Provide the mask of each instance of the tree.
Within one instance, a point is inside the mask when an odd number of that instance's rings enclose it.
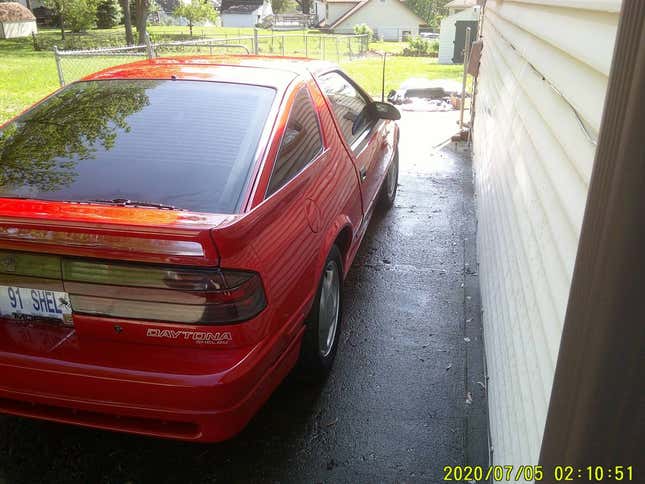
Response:
[[[67,2],[66,0],[43,0],[43,5],[48,8],[52,10],[58,18],[60,28],[61,36],[61,40],[65,41],[65,15],[67,10],[66,6]]]
[[[134,0],[135,14],[135,23],[138,34],[138,42],[140,46],[146,43],[146,37],[147,21],[148,15],[150,10],[151,0]]]
[[[296,2],[300,7],[303,14],[308,14],[310,13],[313,0],[295,0]]]
[[[273,13],[285,13],[290,11],[295,10],[295,6],[296,4],[294,0],[271,0],[272,8]]]
[[[118,0],[100,0],[97,9],[97,27],[103,29],[111,28],[118,24],[120,20],[122,12]]]
[[[134,39],[132,29],[131,13],[130,0],[120,0],[124,18],[124,22],[126,41],[127,45],[134,45]]]
[[[95,26],[96,22],[98,4],[99,0],[66,0],[68,4],[68,8],[66,18],[68,27],[74,32],[83,32]]]
[[[438,29],[442,17],[448,13],[448,11],[445,7],[449,0],[406,0],[406,5],[418,15],[425,20],[427,24],[435,30]]]
[[[191,3],[183,3],[174,10],[174,15],[180,17],[184,17],[188,22],[191,38],[193,35],[193,27],[195,23],[208,20],[213,21],[217,20],[217,12],[211,3],[203,0],[191,0]]]
[[[86,30],[92,27],[95,24],[98,0],[43,0],[43,4],[54,11],[59,18],[61,33],[61,39],[65,41],[65,27],[69,27],[74,32],[78,32]]]

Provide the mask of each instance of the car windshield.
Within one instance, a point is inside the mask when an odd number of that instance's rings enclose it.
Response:
[[[109,200],[132,200],[202,212],[233,213],[238,206],[275,94],[272,88],[218,82],[171,80],[108,80],[74,83],[23,114],[0,131],[0,197],[12,197],[76,201]]]

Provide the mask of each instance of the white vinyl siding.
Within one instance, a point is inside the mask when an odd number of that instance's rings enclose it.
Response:
[[[488,0],[481,29],[484,45],[478,81],[474,133],[474,159],[478,220],[478,252],[488,376],[490,427],[494,464],[536,464],[539,454],[595,150],[594,142],[598,136],[620,6],[620,0],[532,0],[498,1]]]
[[[327,17],[326,22],[328,26],[332,25],[334,22],[351,9],[356,6],[357,2],[352,1],[350,2],[331,2],[327,3]]]

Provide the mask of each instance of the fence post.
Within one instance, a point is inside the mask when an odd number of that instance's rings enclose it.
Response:
[[[306,34],[304,35],[305,53],[305,57],[308,57],[308,35]]]
[[[282,55],[284,58],[285,54],[285,36],[283,33],[282,38]]]
[[[258,40],[258,29],[256,28],[254,28],[253,33],[253,50],[255,55],[258,55],[259,51]]]
[[[145,41],[147,49],[148,59],[153,59],[155,56],[155,54],[153,46],[149,35],[146,31],[145,37]]]
[[[58,47],[55,45],[53,49],[54,51],[55,60],[59,79],[60,86],[63,87],[65,84],[64,76],[63,74],[59,52]]]
[[[353,56],[352,54],[352,50],[351,43],[352,37],[348,37],[348,43],[347,41],[348,46],[348,50],[349,60],[351,61]]]

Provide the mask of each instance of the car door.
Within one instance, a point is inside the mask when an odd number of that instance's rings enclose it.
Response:
[[[361,181],[361,189],[364,211],[369,212],[378,193],[387,168],[385,135],[383,122],[375,117],[373,110],[368,107],[372,101],[357,85],[342,73],[338,71],[331,71],[318,77],[319,84],[323,92],[328,98],[337,121],[338,127],[354,159]]]

